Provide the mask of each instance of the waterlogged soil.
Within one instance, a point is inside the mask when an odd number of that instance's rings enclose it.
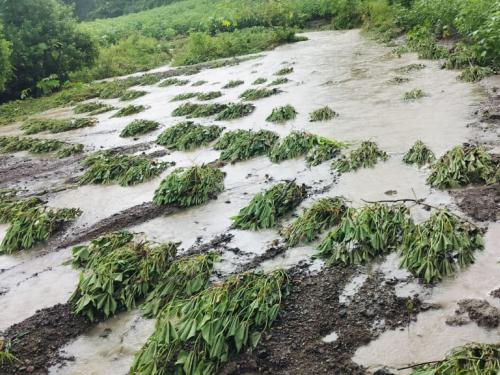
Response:
[[[186,86],[141,86],[148,94],[133,101],[149,108],[143,113],[123,118],[111,118],[112,112],[99,115],[97,126],[58,134],[40,134],[44,138],[84,144],[86,153],[61,160],[24,154],[0,155],[0,187],[21,189],[21,195],[39,195],[54,207],[80,207],[84,213],[68,228],[34,250],[0,258],[0,305],[7,304],[4,317],[0,313],[0,336],[13,339],[12,353],[22,360],[11,367],[0,367],[0,374],[24,374],[91,375],[125,374],[134,354],[150,334],[153,323],[141,321],[140,333],[135,329],[137,312],[122,314],[104,323],[111,339],[104,341],[99,328],[71,314],[66,300],[78,281],[78,271],[67,265],[71,247],[113,230],[127,229],[155,242],[172,241],[180,243],[182,255],[216,250],[221,253],[221,261],[216,267],[215,278],[223,278],[231,273],[259,269],[290,268],[291,288],[278,319],[255,351],[234,356],[221,372],[225,374],[357,374],[372,372],[388,364],[393,373],[410,364],[440,358],[449,348],[467,341],[500,342],[499,329],[476,325],[467,309],[463,315],[472,322],[457,327],[444,324],[464,299],[486,301],[482,306],[493,323],[500,303],[497,244],[500,239],[500,226],[491,223],[499,218],[499,185],[469,187],[448,192],[433,190],[424,182],[430,171],[405,165],[400,158],[417,139],[424,141],[439,157],[454,146],[467,142],[482,142],[497,154],[500,97],[493,87],[500,86],[500,80],[489,81],[485,88],[456,81],[457,72],[440,69],[438,63],[418,60],[412,53],[396,59],[389,49],[364,38],[356,31],[308,33],[308,41],[281,47],[251,59],[206,66],[153,73],[163,78],[180,74],[191,83]],[[308,197],[293,214],[283,219],[284,226],[318,198],[343,195],[355,206],[363,205],[365,200],[420,198],[435,206],[447,207],[488,227],[486,249],[471,268],[434,288],[425,288],[399,269],[397,255],[372,269],[357,267],[325,267],[321,261],[310,259],[316,253],[315,244],[288,249],[279,238],[279,228],[256,232],[233,229],[231,218],[258,193],[284,179],[311,186]],[[236,102],[258,76],[272,81],[274,72],[289,66],[294,68],[280,94],[254,102],[256,109],[251,115],[234,121],[216,122],[209,118],[196,119],[202,126],[215,123],[227,129],[273,130],[282,137],[297,129],[356,144],[365,139],[375,140],[392,158],[374,168],[338,176],[332,173],[328,162],[309,169],[302,158],[272,164],[265,156],[230,165],[218,162],[219,154],[211,145],[187,152],[171,151],[154,145],[154,140],[165,129],[185,119],[170,114],[181,102],[169,102],[175,95],[191,91],[202,92],[218,90],[230,80],[239,79],[246,81],[241,87],[225,90],[213,103]],[[185,167],[207,162],[226,172],[225,191],[205,205],[186,209],[153,205],[152,196],[162,179],[174,169],[169,167],[161,176],[133,187],[77,185],[78,176],[84,173],[80,161],[90,152],[108,149],[121,153],[139,154]],[[119,138],[120,130],[135,118],[159,121],[161,128],[136,138]],[[290,104],[298,110],[297,118],[279,126],[264,121],[274,107]],[[309,113],[327,104],[340,115],[328,122],[309,123]],[[421,87],[429,96],[411,103],[402,101],[404,92]],[[398,73],[397,69],[413,63],[424,63],[425,69],[406,74]],[[54,118],[71,114],[71,109],[56,109],[43,115]],[[397,86],[388,82],[391,78],[402,75],[410,80]],[[430,213],[414,208],[415,219],[424,220]],[[116,107],[124,104],[114,99],[103,101]],[[123,331],[134,337],[132,344],[122,337]],[[200,87],[189,86],[200,79],[208,82]],[[0,226],[0,241],[7,227]],[[16,130],[9,126],[6,134]]]

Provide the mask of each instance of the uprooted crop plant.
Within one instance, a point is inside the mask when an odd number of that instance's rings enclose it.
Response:
[[[339,197],[333,198],[323,198],[314,203],[311,207],[306,209],[299,218],[282,230],[281,234],[285,239],[288,245],[293,247],[302,242],[307,243],[314,241],[323,231],[332,227],[339,223],[347,209],[344,198]]]
[[[69,144],[56,140],[47,140],[13,136],[0,137],[0,153],[9,153],[21,151],[27,151],[36,154],[42,154],[57,151],[56,156],[60,158],[63,158],[83,151],[83,145],[79,144]]]
[[[431,186],[443,189],[446,188],[455,188],[473,183],[494,183],[497,177],[495,176],[496,170],[495,165],[490,155],[485,151],[484,147],[457,146],[447,152],[436,162],[432,165],[432,172],[427,181]]]
[[[17,251],[30,249],[38,243],[47,240],[54,233],[62,228],[64,224],[72,221],[82,213],[79,209],[67,208],[49,208],[41,206],[35,206],[24,211],[16,212],[10,220],[10,225],[0,246],[0,253],[10,254]]]
[[[29,120],[23,123],[20,129],[24,130],[25,134],[34,134],[46,131],[48,131],[51,133],[58,133],[72,130],[97,125],[97,119],[93,118],[78,118],[76,119],[35,119]]]
[[[127,106],[122,108],[113,115],[112,117],[123,117],[135,114],[142,112],[146,110],[146,107],[142,105],[129,105]]]
[[[172,102],[176,101],[180,101],[187,100],[193,98],[197,96],[197,93],[193,92],[185,92],[187,93],[183,93],[175,95],[170,101]]]
[[[268,81],[267,80],[267,79],[262,77],[258,78],[251,84],[256,85],[262,84]]]
[[[336,228],[332,230],[318,246],[319,256],[326,259],[329,264],[341,263],[346,264],[362,264],[372,260],[377,257],[388,253],[396,249],[401,243],[403,234],[408,226],[413,224],[407,207],[403,205],[386,205],[377,203],[363,207],[359,209],[349,208]]]
[[[202,104],[188,102],[183,104],[178,107],[172,112],[172,116],[185,116],[190,118],[208,117],[217,114],[221,112],[227,108],[227,104],[212,103],[210,104]]]
[[[159,135],[156,141],[157,144],[162,145],[172,150],[191,150],[208,144],[218,138],[224,129],[215,125],[207,126],[199,125],[189,121],[180,123],[169,128]]]
[[[255,110],[255,106],[253,104],[245,103],[228,103],[222,111],[217,115],[215,119],[219,121],[237,119],[246,116],[250,114]]]
[[[160,125],[160,123],[155,121],[149,120],[143,120],[137,119],[126,125],[124,129],[120,132],[120,137],[131,137],[145,134],[157,129]]]
[[[474,65],[475,66],[470,66],[465,68],[459,76],[458,79],[459,79],[466,82],[477,82],[481,80],[486,77],[493,75],[495,73],[494,70],[488,67],[482,67]]]
[[[15,199],[15,194],[11,195],[0,195],[0,224],[4,224],[9,222],[18,214],[26,211],[30,209],[44,204],[44,201],[37,197],[33,197],[21,199]]]
[[[147,92],[145,91],[129,90],[125,92],[120,98],[121,101],[130,101],[143,96],[147,94]]]
[[[179,168],[175,170],[161,182],[160,186],[155,192],[153,201],[159,205],[166,205],[170,204],[182,207],[188,207],[202,204],[212,199],[216,198],[217,195],[224,190],[224,182],[225,174],[217,168],[205,165],[201,166],[196,166],[189,168]]]
[[[273,108],[272,112],[266,119],[267,122],[283,123],[289,120],[295,119],[297,115],[297,112],[294,107],[290,105],[285,105],[287,106],[284,106]]]
[[[79,179],[79,184],[104,184],[117,183],[122,186],[136,185],[157,176],[167,168],[170,164],[166,162],[157,162],[148,158],[140,156],[118,154],[108,151],[94,153],[86,158],[83,163],[87,169],[83,176]]]
[[[270,82],[268,86],[275,86],[285,84],[289,82],[289,79],[286,77],[279,77],[281,78],[277,78],[271,82]]]
[[[360,147],[351,152],[348,157],[344,156],[332,163],[332,169],[342,173],[351,171],[355,171],[361,168],[371,168],[375,166],[379,160],[386,161],[389,157],[385,151],[379,149],[376,143],[369,141],[363,141]]]
[[[74,112],[77,114],[87,113],[90,116],[92,116],[110,111],[114,109],[116,109],[112,106],[104,103],[98,102],[88,102],[90,103],[85,103],[79,104],[74,108]]]
[[[163,81],[157,86],[162,87],[166,87],[174,85],[177,86],[183,86],[189,83],[189,80],[181,80],[177,78],[171,78]]]
[[[274,75],[282,76],[283,75],[287,75],[293,72],[294,71],[293,67],[287,67],[283,68],[274,73]]]
[[[500,370],[500,344],[488,344],[470,343],[462,346],[454,348],[443,360],[435,361],[418,366],[412,371],[411,375],[477,375],[497,375]]]
[[[231,80],[222,87],[223,89],[227,89],[236,87],[241,85],[244,84],[244,81],[240,80]]]
[[[293,181],[280,183],[276,185],[264,192],[258,193],[251,201],[248,206],[244,207],[239,211],[238,215],[232,218],[234,227],[241,229],[246,229],[255,230],[272,228],[276,226],[281,217],[290,212],[300,204],[306,195],[306,189],[304,185],[300,186]]]
[[[223,94],[219,91],[209,91],[211,92],[202,93],[198,93],[196,96],[198,100],[206,101],[221,97],[222,95]]]
[[[329,107],[325,105],[325,107],[320,108],[310,113],[310,122],[327,121],[332,119],[338,116],[338,114]]]
[[[395,69],[396,72],[401,73],[408,73],[424,69],[427,67],[423,64],[413,63],[415,64],[411,64]]]
[[[404,94],[403,99],[405,101],[410,101],[419,99],[427,96],[427,95],[423,90],[419,89],[414,89],[410,91],[409,91]]]
[[[207,252],[209,253],[182,257],[173,261],[167,272],[163,273],[157,282],[155,288],[148,294],[142,307],[143,314],[148,317],[157,317],[166,305],[176,299],[186,299],[196,294],[205,289],[209,286],[214,264],[220,257],[214,252]]]
[[[177,249],[176,244],[170,243],[156,245],[146,242],[135,242],[131,241],[121,246],[101,251],[89,252],[90,259],[82,271],[78,285],[70,300],[73,305],[75,313],[83,315],[92,321],[100,317],[107,318],[114,315],[118,312],[134,308],[139,300],[144,298],[155,286],[164,273],[168,271],[176,255]]]
[[[341,150],[347,146],[347,144],[342,142],[317,136],[316,140],[316,144],[312,147],[306,155],[306,162],[308,166],[315,166],[320,164],[325,161],[330,160],[334,158],[339,155]]]
[[[263,88],[259,88],[261,89],[248,89],[238,96],[243,99],[248,101],[261,99],[281,93],[282,91],[276,88],[269,89]]]
[[[408,164],[416,164],[419,168],[424,165],[432,163],[435,159],[435,155],[422,141],[418,140],[415,143],[403,157],[403,161]]]
[[[214,375],[221,364],[228,361],[230,353],[239,352],[244,348],[249,346],[255,348],[259,342],[264,331],[268,329],[277,317],[289,283],[286,273],[282,271],[276,271],[270,274],[260,274],[248,273],[231,276],[221,284],[215,285],[190,298],[169,303],[161,313],[157,321],[155,330],[144,346],[136,355],[130,373],[136,375],[163,375],[174,373]]]
[[[231,131],[224,134],[213,147],[217,150],[222,150],[220,157],[221,160],[233,162],[251,159],[249,158],[267,154],[279,137],[276,133],[265,130],[256,131],[240,130]]]
[[[471,224],[461,220],[445,209],[433,212],[428,220],[421,224],[407,227],[404,234],[400,250],[402,257],[401,266],[407,269],[416,276],[421,278],[427,283],[433,283],[453,274],[458,270],[471,264],[474,260],[474,252],[483,247],[482,231]]]

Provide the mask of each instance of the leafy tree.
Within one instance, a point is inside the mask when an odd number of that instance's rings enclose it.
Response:
[[[4,39],[3,30],[3,26],[0,22],[0,92],[5,89],[5,85],[7,81],[11,75],[12,71],[11,69],[10,58],[12,52],[11,47],[11,43]]]
[[[57,0],[0,0],[0,16],[4,25],[6,38],[12,43],[12,53],[10,61],[13,69],[13,73],[1,98],[5,99],[18,96],[23,90],[28,90],[32,93],[38,93],[36,87],[39,82],[55,74],[61,83],[67,79],[70,72],[92,64],[97,54],[97,50],[89,36],[76,29],[76,22],[71,14],[71,8],[64,5]]]

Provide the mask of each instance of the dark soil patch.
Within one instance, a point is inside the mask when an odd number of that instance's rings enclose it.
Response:
[[[406,326],[420,310],[420,303],[417,299],[409,300],[395,296],[394,286],[384,283],[382,274],[375,274],[370,276],[348,306],[341,304],[338,299],[345,285],[356,273],[356,268],[337,266],[328,268],[315,275],[309,275],[306,271],[298,269],[292,276],[292,292],[285,300],[278,319],[259,345],[254,351],[247,351],[235,357],[222,369],[221,374],[261,373],[266,374],[364,374],[365,370],[353,362],[351,358],[357,348],[368,343],[385,330]],[[333,332],[338,335],[338,339],[331,343],[322,342],[322,338]]]
[[[446,323],[450,325],[464,325],[474,321],[478,326],[492,329],[497,327],[500,323],[500,310],[497,308],[489,304],[486,300],[474,299],[466,299],[458,301],[458,308],[455,312],[455,316],[451,317],[446,320]]]
[[[500,184],[496,184],[487,186],[474,186],[459,190],[455,190],[451,192],[461,210],[474,219],[480,221],[497,221],[500,217]]]
[[[47,374],[50,366],[57,363],[63,359],[59,355],[59,349],[72,340],[90,328],[94,324],[89,322],[84,318],[79,316],[73,315],[69,304],[59,304],[52,307],[40,310],[34,315],[21,322],[10,327],[4,334],[6,340],[12,342],[11,352],[19,361],[15,362],[11,365],[4,364],[0,369],[0,374]]]

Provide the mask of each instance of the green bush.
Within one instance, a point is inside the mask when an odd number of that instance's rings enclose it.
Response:
[[[435,155],[422,141],[418,140],[403,157],[403,161],[408,164],[416,164],[419,168],[426,164],[432,163],[435,159]]]
[[[338,116],[338,114],[329,107],[325,105],[325,107],[320,108],[310,113],[310,122],[325,121],[331,120],[332,119]]]

